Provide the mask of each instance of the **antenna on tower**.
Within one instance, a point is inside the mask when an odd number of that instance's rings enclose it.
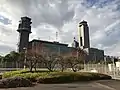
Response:
[[[38,37],[38,40],[40,40],[40,37]]]
[[[56,32],[56,42],[58,38],[58,32]]]
[[[49,35],[49,39],[50,41],[50,37]]]

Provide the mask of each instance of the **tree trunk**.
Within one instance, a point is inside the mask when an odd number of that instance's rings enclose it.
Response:
[[[72,68],[73,72],[76,72],[76,70],[73,65]]]
[[[33,64],[32,66],[32,61],[30,61],[30,72],[32,72]]]
[[[32,72],[32,66],[30,66],[30,72]]]
[[[64,66],[62,66],[61,70],[63,73],[64,69]]]
[[[51,73],[52,72],[54,71],[52,69],[48,67],[48,69]]]
[[[62,69],[62,73],[64,71],[63,67]]]
[[[36,72],[36,64],[34,67],[34,68]]]

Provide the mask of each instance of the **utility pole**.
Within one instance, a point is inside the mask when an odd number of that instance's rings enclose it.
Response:
[[[27,48],[26,47],[22,49],[26,50],[25,51],[25,55],[24,64],[24,71],[26,68],[26,60]]]

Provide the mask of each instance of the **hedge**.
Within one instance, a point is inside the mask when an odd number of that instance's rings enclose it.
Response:
[[[78,72],[80,73],[76,72],[78,73],[73,72],[75,73],[69,72],[70,73],[66,72],[62,72],[64,73],[51,73],[46,77],[39,77],[37,81],[39,82],[37,83],[64,83],[69,82],[84,81],[99,80],[107,79],[111,79],[111,76],[106,75],[98,73],[84,73],[86,72],[82,73]]]
[[[39,72],[33,73],[27,72],[27,73],[24,71],[17,71],[19,72],[15,71],[10,72],[4,73],[2,77],[4,78],[15,77],[21,77],[29,80],[33,82],[44,83],[64,83],[68,82],[81,81],[85,81],[96,80],[111,79],[111,76],[106,75],[104,74],[96,73],[80,72],[48,72],[50,73],[46,72]]]
[[[11,77],[9,78],[1,79],[0,82],[0,88],[9,88],[22,87],[29,87],[33,85],[32,82],[31,82],[28,80],[21,77],[14,77],[16,78]]]
[[[19,70],[17,71],[11,71],[3,73],[2,78],[6,78],[11,77],[17,74],[20,74],[28,71],[24,70]]]

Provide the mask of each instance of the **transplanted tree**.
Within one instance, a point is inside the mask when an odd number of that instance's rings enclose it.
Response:
[[[77,66],[80,64],[77,58],[78,57],[72,56],[68,56],[67,55],[66,60],[68,64],[67,66],[71,68],[72,68],[73,72],[75,72],[79,69],[78,68]]]
[[[27,65],[29,67],[30,71],[31,73],[34,67],[36,72],[36,64],[41,62],[42,56],[39,52],[38,54],[35,50],[29,50],[28,52],[27,50],[26,56],[26,60],[25,65]]]
[[[57,54],[55,53],[51,53],[53,52],[49,53],[51,52],[46,52],[42,53],[43,57],[42,55],[42,61],[47,69],[50,71],[53,71],[55,66],[57,62]]]
[[[80,64],[83,64],[85,60],[86,55],[84,51],[80,49],[78,49],[77,53],[76,51],[77,54],[76,55],[72,55],[71,53],[66,56],[66,59],[69,67],[71,67],[74,72],[75,72],[83,68],[83,67],[80,66]]]
[[[58,55],[57,62],[59,66],[60,64],[60,68],[62,72],[67,68],[67,63],[66,59],[64,55]]]

